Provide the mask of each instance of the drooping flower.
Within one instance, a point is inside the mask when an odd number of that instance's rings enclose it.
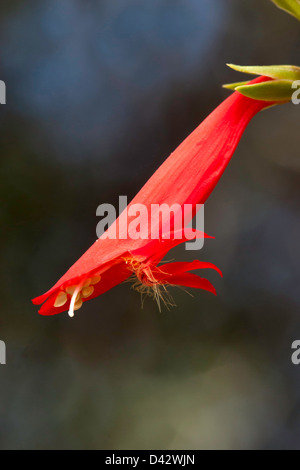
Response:
[[[161,226],[158,239],[132,239],[129,235],[130,218],[127,211],[135,204],[142,204],[149,208],[151,204],[177,204],[181,207],[186,204],[190,204],[192,208],[191,216],[195,215],[196,205],[204,203],[215,187],[229,162],[250,120],[260,111],[272,104],[268,101],[251,99],[235,92],[215,109],[179,146],[164,162],[143,187],[127,208],[103,236],[99,238],[49,291],[33,300],[34,305],[44,303],[38,312],[43,315],[51,315],[68,310],[70,317],[85,302],[103,293],[135,274],[139,292],[152,292],[157,301],[167,300],[166,285],[176,285],[202,289],[215,293],[215,289],[209,281],[196,275],[190,271],[211,268],[221,273],[213,264],[194,261],[190,263],[178,262],[160,265],[161,260],[169,250],[178,244],[194,238],[207,237],[204,233],[185,228],[179,235],[173,222],[167,230]],[[270,80],[266,77],[259,77],[250,83],[258,83]],[[108,238],[109,231],[119,234],[116,239]]]

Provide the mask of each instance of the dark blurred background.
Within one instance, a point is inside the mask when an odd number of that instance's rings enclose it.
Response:
[[[7,104],[0,107],[1,183],[1,302],[0,337],[7,345],[7,366],[0,366],[0,448],[12,449],[300,449],[300,368],[291,363],[291,343],[300,337],[300,215],[300,202],[299,107],[290,104],[262,112],[250,125],[226,173],[205,206],[205,231],[217,238],[207,242],[199,253],[177,250],[177,258],[191,260],[196,257],[213,262],[223,270],[224,280],[208,272],[218,291],[218,297],[197,290],[192,298],[178,288],[172,291],[178,307],[160,313],[150,298],[141,310],[140,296],[124,284],[88,303],[70,320],[65,313],[54,317],[40,317],[30,299],[48,290],[96,238],[96,207],[103,202],[117,204],[119,194],[131,199],[169,153],[229,94],[220,85],[244,78],[224,65],[228,62],[240,64],[300,64],[300,24],[265,0],[80,0],[8,1],[0,3],[1,78],[7,84]]]

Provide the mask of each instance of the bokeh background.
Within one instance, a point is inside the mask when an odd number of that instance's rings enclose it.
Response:
[[[228,93],[220,85],[244,78],[226,67],[224,63],[253,64],[300,64],[300,24],[265,0],[39,0],[11,1],[1,2],[0,36],[1,48],[0,78],[7,84],[7,104],[0,107],[1,155],[0,165],[1,281],[0,339],[7,343],[7,366],[0,366],[0,448],[10,449],[300,449],[300,368],[291,363],[291,343],[300,337],[300,209],[299,107],[291,104],[269,110],[254,118],[225,174],[205,207],[205,230],[216,238],[207,242],[196,257],[216,263],[225,273],[222,281],[215,272],[207,274],[218,289],[218,297],[197,290],[192,298],[177,288],[172,291],[178,307],[160,312],[150,298],[141,310],[140,297],[125,284],[84,305],[72,321],[65,313],[54,317],[40,317],[30,299],[46,291],[96,238],[96,207],[103,202],[117,204],[119,194],[131,199],[164,159]],[[177,249],[177,259],[194,259],[195,253]]]

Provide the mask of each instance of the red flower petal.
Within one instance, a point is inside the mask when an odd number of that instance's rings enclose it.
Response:
[[[230,160],[242,136],[245,129],[251,120],[258,112],[271,105],[273,103],[251,99],[235,92],[218,106],[177,148],[152,176],[133,200],[130,205],[136,203],[148,205],[152,203],[166,203],[171,205],[175,203],[184,204],[201,204],[205,202],[218,182]],[[267,77],[259,77],[250,82],[251,84],[272,80]]]
[[[159,267],[160,271],[161,271],[169,275],[174,275],[184,273],[190,271],[201,269],[212,269],[216,271],[223,277],[221,270],[218,267],[211,263],[207,262],[203,262],[196,260],[195,260],[191,262],[174,262],[166,264],[160,265]]]
[[[210,292],[216,295],[216,290],[212,284],[207,279],[203,278],[191,273],[182,273],[184,274],[179,274],[172,276],[168,279],[167,283],[173,285],[189,287],[194,288],[199,288]]]
[[[215,238],[208,235],[201,231],[195,229],[189,228],[184,229],[175,231],[176,232],[169,232],[168,234],[164,234],[163,238],[159,239],[149,240],[145,246],[135,250],[131,250],[132,255],[136,256],[140,256],[145,258],[145,260],[150,260],[154,263],[158,263],[170,250],[181,244],[191,240],[206,238]]]

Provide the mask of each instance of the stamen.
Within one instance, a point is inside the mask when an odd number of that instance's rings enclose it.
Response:
[[[83,298],[86,298],[93,294],[94,290],[94,287],[92,286],[87,286],[89,287],[84,287],[82,290],[81,294]]]
[[[91,283],[92,279],[91,278],[87,278],[89,279],[86,279],[82,285],[83,289],[85,287],[88,287]]]
[[[68,294],[72,296],[74,293],[76,289],[76,285],[72,286],[69,286],[65,289],[67,293]]]
[[[76,310],[81,307],[82,303],[81,299],[79,300],[77,300],[77,296],[79,292],[80,293],[82,285],[83,284],[79,284],[76,288],[72,296],[68,313],[70,317],[74,317],[74,309]],[[81,300],[81,303],[79,307],[78,306],[79,302],[80,303]],[[75,307],[75,302],[77,307],[76,309]]]
[[[93,277],[82,280],[80,284],[66,287],[65,292],[60,292],[61,297],[58,296],[54,304],[64,301],[60,304],[54,306],[60,306],[65,304],[67,300],[67,295],[68,293],[71,297],[70,305],[68,313],[70,317],[74,317],[74,311],[78,310],[83,304],[82,298],[90,297],[93,293],[94,289],[93,285],[97,284],[101,280],[101,276],[99,275]]]
[[[80,290],[77,294],[75,301],[75,303],[79,301],[81,298],[81,293]]]
[[[81,307],[83,303],[82,299],[81,298],[75,302],[74,307],[74,311],[75,311],[81,308]]]
[[[67,294],[65,292],[61,291],[57,296],[55,301],[54,303],[54,307],[60,307],[64,305],[67,301]]]
[[[102,276],[98,275],[93,277],[92,278],[90,282],[91,285],[94,285],[98,283],[99,281],[100,283],[101,277]]]

